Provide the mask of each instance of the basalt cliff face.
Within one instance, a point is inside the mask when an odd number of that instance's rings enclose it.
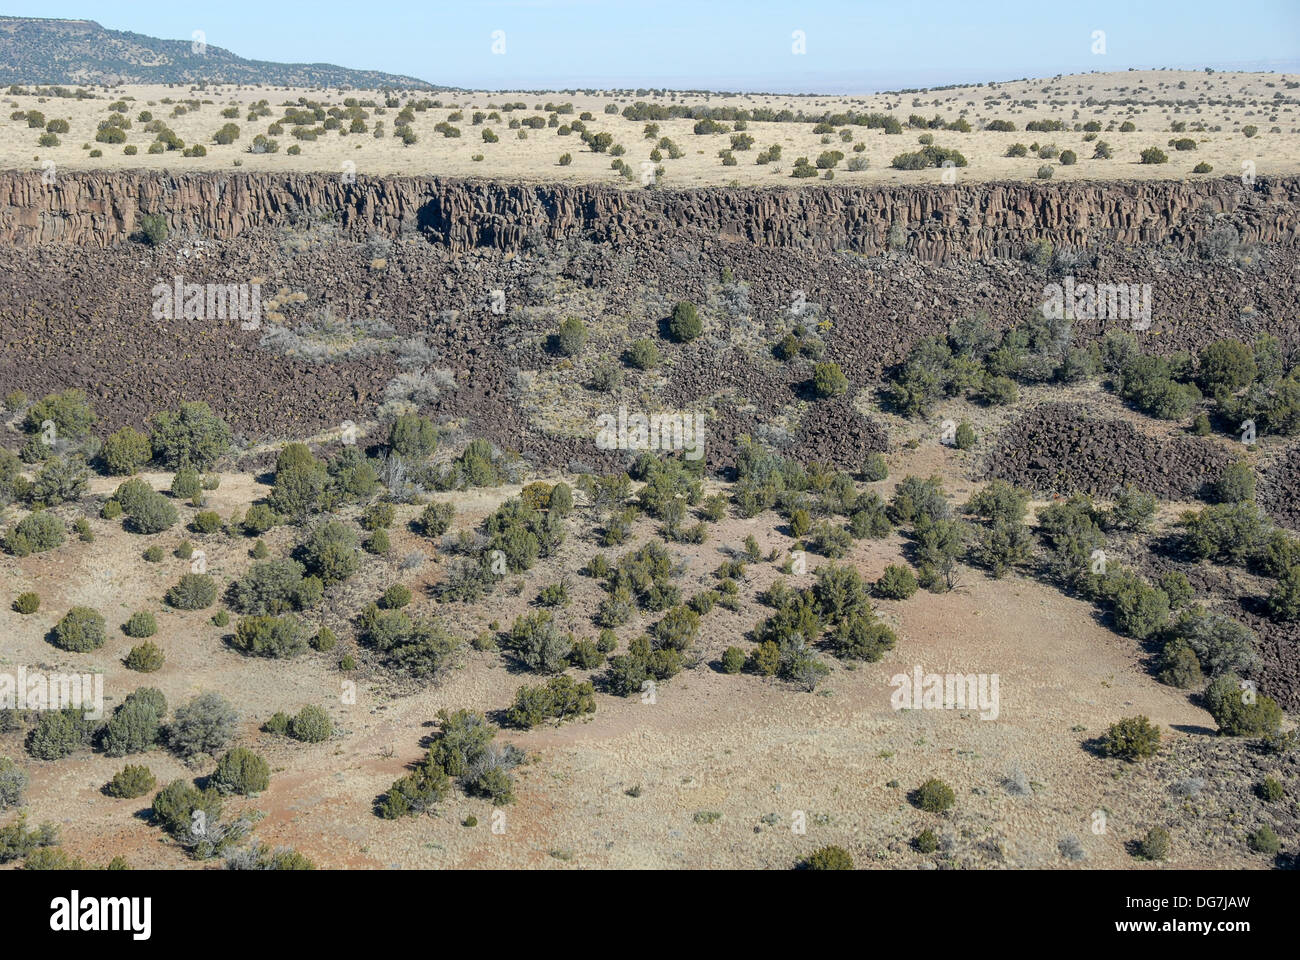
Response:
[[[40,172],[0,172],[0,244],[24,247],[58,245],[105,247],[127,240],[139,229],[142,213],[162,213],[173,233],[232,240],[252,230],[314,218],[330,219],[352,238],[416,231],[457,253],[477,247],[516,252],[535,240],[584,240],[631,248],[649,238],[722,239],[762,247],[818,251],[847,250],[872,255],[905,245],[910,255],[934,262],[1016,256],[1030,241],[1049,240],[1057,247],[1165,245],[1192,250],[1226,217],[1243,243],[1294,247],[1300,240],[1300,178],[1259,178],[1247,187],[1234,177],[1210,180],[1047,183],[998,182],[944,186],[819,186],[757,189],[623,190],[596,184],[533,184],[423,177],[344,178],[325,174],[174,174],[136,171],[61,173],[47,183]]]

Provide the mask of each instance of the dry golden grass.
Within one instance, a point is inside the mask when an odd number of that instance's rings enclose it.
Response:
[[[905,122],[911,113],[953,121],[964,115],[974,132],[931,130],[936,145],[958,149],[970,163],[955,174],[962,181],[1032,179],[1043,162],[1053,166],[1055,179],[1187,178],[1200,161],[1213,165],[1211,176],[1239,175],[1247,162],[1260,174],[1300,174],[1300,123],[1289,78],[1278,74],[1126,71],[963,87],[925,93],[860,96],[632,96],[470,92],[414,95],[442,101],[443,106],[415,113],[416,144],[406,147],[392,135],[397,109],[369,113],[367,132],[342,136],[331,130],[315,141],[296,142],[286,125],[277,154],[252,155],[247,146],[300,97],[338,107],[347,96],[376,99],[376,92],[271,88],[131,86],[95,91],[96,100],[77,100],[8,95],[5,115],[33,109],[71,124],[59,147],[38,148],[39,132],[24,121],[0,119],[0,168],[39,169],[51,161],[57,169],[217,170],[354,172],[358,175],[439,175],[533,181],[599,182],[638,188],[655,142],[644,137],[642,122],[603,113],[607,103],[623,108],[638,99],[660,104],[764,106],[816,115],[826,111],[889,112]],[[900,171],[889,168],[894,155],[916,150],[922,130],[905,127],[901,136],[854,125],[851,142],[841,142],[840,134],[814,135],[812,123],[749,123],[754,148],[736,152],[737,165],[724,167],[717,152],[730,146],[729,134],[695,135],[692,120],[661,120],[659,136],[673,139],[685,155],[663,162],[663,187],[684,188],[714,185],[795,185],[823,183],[822,178],[794,179],[790,174],[795,158],[838,149],[846,156],[835,171],[835,183],[930,183],[940,181],[940,170]],[[590,152],[577,135],[559,136],[555,127],[527,131],[527,140],[508,127],[509,118],[536,116],[546,102],[573,103],[575,114],[558,118],[564,124],[589,111],[588,129],[611,133],[635,175],[630,182],[612,168],[610,154]],[[146,154],[153,137],[135,118],[147,109],[190,144],[205,144],[207,157],[184,158],[178,153]],[[132,124],[127,143],[138,147],[138,155],[125,156],[123,145],[95,144],[94,133],[117,99],[125,99]],[[1069,166],[1035,157],[1006,158],[1010,144],[1038,142],[1077,152],[1079,163]],[[1097,118],[1115,155],[1112,160],[1092,160],[1094,145],[1073,127]],[[474,127],[472,112],[521,101],[529,108]],[[222,147],[211,143],[212,133],[229,121],[242,128],[239,141]],[[1034,119],[1061,119],[1069,130],[1055,133],[1026,132],[1023,124]],[[445,139],[433,126],[459,110],[461,137]],[[1154,144],[1170,155],[1166,165],[1141,165],[1139,153]],[[756,154],[772,144],[782,146],[781,161],[758,166]],[[204,100],[199,108],[174,117],[168,100]],[[273,115],[248,122],[247,106],[266,99]],[[1176,136],[1196,139],[1198,149],[1176,153],[1167,143]],[[993,132],[980,129],[997,118],[1015,123],[1016,132]],[[848,159],[859,155],[869,161],[866,171],[848,172]],[[1126,119],[1137,125],[1132,133],[1106,132]],[[489,127],[501,138],[496,144],[482,141],[482,127]],[[384,121],[385,137],[376,140],[371,133],[375,120]],[[238,104],[239,117],[221,118],[221,109]],[[1172,121],[1187,121],[1187,133],[1172,133]],[[1248,124],[1259,128],[1253,140],[1240,132]],[[572,165],[559,166],[558,158],[570,152]],[[286,150],[297,143],[302,154],[290,157]],[[862,154],[852,152],[854,142],[866,145]],[[85,144],[104,153],[93,159]]]

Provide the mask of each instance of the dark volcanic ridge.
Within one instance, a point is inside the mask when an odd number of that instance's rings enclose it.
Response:
[[[802,290],[806,320],[816,321],[829,359],[842,365],[854,393],[870,390],[919,338],[945,331],[955,319],[983,310],[999,328],[1010,326],[1036,309],[1049,274],[1020,260],[931,262],[896,254],[879,257],[701,240],[691,235],[645,236],[632,246],[610,248],[587,241],[538,242],[517,253],[490,248],[456,251],[418,235],[353,241],[333,222],[301,220],[216,241],[181,232],[158,247],[121,241],[102,248],[58,244],[31,248],[0,247],[0,265],[8,280],[0,297],[0,386],[34,395],[81,384],[92,394],[104,433],[189,399],[206,398],[250,441],[298,437],[373,418],[395,376],[408,370],[394,350],[356,351],[314,363],[260,345],[272,325],[387,323],[396,337],[425,339],[424,366],[450,370],[458,386],[427,404],[434,413],[462,419],[497,443],[558,466],[597,455],[587,436],[573,446],[531,423],[517,372],[568,372],[544,344],[565,315],[582,316],[594,333],[576,375],[581,383],[595,363],[617,363],[628,339],[659,335],[675,301],[688,299],[700,305],[706,335],[687,345],[660,338],[665,364],[649,374],[628,370],[624,396],[667,409],[708,409],[709,464],[727,465],[735,437],[777,423],[806,458],[847,466],[886,444],[882,432],[843,403],[811,403],[811,361],[781,363],[769,349],[792,325],[791,296]],[[1267,329],[1289,346],[1300,344],[1300,330],[1287,305],[1296,302],[1297,253],[1290,249],[1266,249],[1252,267],[1122,251],[1108,254],[1106,275],[1092,265],[1078,275],[1147,277],[1154,287],[1154,324],[1141,341],[1148,350],[1192,349],[1226,335],[1250,339]],[[246,332],[237,321],[154,320],[152,287],[179,277],[188,283],[260,283],[269,310],[263,330]],[[1084,343],[1115,327],[1110,322],[1078,321],[1075,334]],[[591,404],[617,407],[620,396],[580,391]],[[1152,485],[1157,492],[1185,493],[1185,478]],[[1045,481],[1018,453],[1005,463]],[[1088,481],[1110,487],[1123,472],[1117,468]],[[505,292],[504,314],[489,309],[493,290]],[[292,295],[276,317],[269,304],[280,294]]]

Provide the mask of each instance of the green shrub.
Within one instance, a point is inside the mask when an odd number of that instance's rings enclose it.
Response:
[[[1223,563],[1241,563],[1257,553],[1266,536],[1267,520],[1254,503],[1239,502],[1210,506],[1196,513],[1185,514],[1179,521],[1184,530],[1183,545],[1193,557]]]
[[[152,459],[152,448],[147,436],[131,427],[127,426],[109,436],[100,451],[100,459],[106,472],[111,475],[133,475]]]
[[[813,381],[813,389],[817,396],[822,398],[845,395],[849,387],[849,383],[838,364],[831,362],[819,363],[814,366]]]
[[[813,852],[804,862],[805,869],[812,870],[854,870],[854,863],[851,855],[842,847],[835,845],[828,845],[820,848]]]
[[[1267,825],[1262,825],[1248,835],[1247,840],[1248,847],[1254,852],[1274,856],[1280,852],[1281,846],[1279,839],[1274,831]]]
[[[746,658],[744,652],[738,646],[728,646],[721,657],[721,664],[722,672],[729,674],[738,674],[744,670]]]
[[[16,524],[5,536],[5,549],[14,556],[22,557],[51,550],[63,544],[65,540],[65,526],[58,517],[43,510],[38,510],[29,514]]]
[[[1158,582],[1160,589],[1164,591],[1169,600],[1170,609],[1178,610],[1186,606],[1195,596],[1195,591],[1185,575],[1178,571],[1170,571],[1162,576]]]
[[[73,709],[38,711],[35,727],[27,735],[26,748],[29,754],[37,759],[48,760],[60,759],[89,744],[93,733],[94,722],[85,718],[83,710]]]
[[[222,807],[221,796],[215,788],[209,787],[202,791],[183,780],[177,779],[170,783],[155,795],[151,808],[153,822],[179,842],[209,856],[214,852],[212,841],[207,837],[216,836]],[[195,831],[194,824],[200,821],[206,826],[202,832]]]
[[[874,590],[878,596],[889,599],[902,600],[910,598],[916,591],[919,585],[909,566],[891,564],[886,567],[881,576],[874,584]]]
[[[152,613],[147,611],[140,611],[133,614],[122,627],[123,632],[126,636],[137,639],[143,639],[154,635],[157,631],[157,624],[156,619]]]
[[[1105,755],[1132,761],[1153,756],[1158,752],[1161,742],[1160,727],[1151,724],[1145,715],[1124,719],[1110,726],[1101,740],[1101,750]]]
[[[28,407],[24,419],[24,427],[28,433],[42,433],[47,421],[54,425],[56,437],[60,439],[74,439],[87,436],[96,418],[84,391],[75,388],[56,393],[48,394]]]
[[[129,669],[139,672],[146,673],[155,672],[162,667],[165,657],[162,650],[150,640],[132,648],[124,660],[124,664]]]
[[[1101,594],[1109,601],[1117,631],[1140,640],[1146,640],[1167,625],[1170,614],[1169,600],[1162,590],[1152,587],[1139,577],[1127,571],[1121,571],[1108,575],[1101,583]]]
[[[143,796],[155,788],[156,784],[155,778],[148,766],[127,764],[105,785],[105,792],[110,796],[121,799],[135,799]]]
[[[278,513],[301,522],[310,514],[319,508],[329,480],[325,465],[316,458],[305,444],[291,443],[282,447],[277,456],[274,485],[269,501],[269,506]]]
[[[1207,612],[1199,608],[1194,608],[1181,615],[1168,632],[1169,641],[1182,640],[1194,651],[1201,666],[1213,677],[1232,672],[1253,670],[1258,664],[1257,638],[1250,628],[1225,615]]]
[[[1300,565],[1292,567],[1283,574],[1269,593],[1266,602],[1270,612],[1277,620],[1292,621],[1300,619]]]
[[[569,661],[576,669],[591,670],[599,666],[604,660],[603,654],[593,641],[586,639],[574,641],[569,652]]]
[[[400,609],[410,603],[412,596],[410,589],[403,584],[397,583],[389,587],[381,597],[379,603],[385,609]]]
[[[953,788],[939,779],[931,778],[922,783],[913,796],[913,801],[921,809],[929,813],[942,813],[952,807],[957,800],[957,795],[953,792]]]
[[[182,575],[179,581],[165,592],[165,600],[170,606],[182,610],[199,610],[209,606],[216,600],[217,588],[215,580],[208,574],[187,573]]]
[[[128,526],[134,532],[146,535],[158,533],[170,528],[178,521],[178,514],[176,509],[164,495],[153,490],[141,481],[130,480],[120,487],[114,497],[122,506],[128,518]],[[123,487],[138,483],[144,489],[136,488],[124,500]]]
[[[1138,851],[1142,859],[1153,861],[1162,861],[1167,859],[1171,851],[1172,841],[1168,830],[1162,827],[1152,827],[1138,843]]]
[[[222,521],[219,515],[214,511],[200,511],[195,514],[191,524],[191,529],[198,534],[211,534],[220,530],[222,526]]]
[[[836,656],[842,659],[875,662],[880,660],[884,654],[896,646],[898,638],[889,627],[875,620],[874,616],[868,612],[857,612],[844,619],[833,627],[827,639],[830,646]]]
[[[59,457],[55,456],[46,460],[27,491],[27,497],[36,507],[49,507],[77,500],[85,493],[89,477],[84,461],[78,456]]]
[[[1214,395],[1222,391],[1234,392],[1251,384],[1259,373],[1252,346],[1233,339],[1223,339],[1210,344],[1201,350],[1197,359],[1198,377],[1201,387],[1207,394]]]
[[[178,499],[189,499],[200,493],[202,486],[201,476],[198,471],[191,467],[183,467],[175,473],[170,489],[172,496]]]
[[[243,520],[242,528],[246,536],[259,536],[272,528],[277,522],[276,514],[267,503],[256,503],[249,508]]]
[[[674,308],[668,326],[670,332],[674,338],[681,342],[688,342],[697,338],[703,333],[703,324],[694,305],[688,301],[680,301]]]
[[[162,733],[162,725],[167,707],[165,698],[161,692],[153,688],[139,688],[124,699],[123,703],[114,710],[102,733],[101,742],[106,755],[115,757],[147,751],[157,743]]]
[[[165,468],[174,470],[188,466],[203,471],[211,470],[218,458],[224,454],[231,444],[232,436],[228,426],[203,402],[184,403],[177,412],[161,412],[151,420],[150,442],[155,456]]]
[[[353,575],[360,567],[356,534],[338,521],[329,521],[316,527],[309,533],[301,548],[306,569],[328,586],[342,581]]]
[[[219,694],[210,692],[199,694],[184,706],[177,708],[173,721],[167,729],[167,738],[170,748],[186,758],[202,754],[214,755],[226,745],[236,732],[239,717],[233,707]]]
[[[1263,801],[1271,803],[1280,801],[1285,796],[1285,790],[1282,783],[1272,776],[1267,776],[1257,785],[1257,794]]]
[[[862,474],[863,480],[868,483],[882,481],[888,477],[888,468],[884,455],[877,451],[868,455],[863,465]]]
[[[366,551],[374,555],[383,555],[389,552],[390,548],[390,540],[386,531],[381,529],[375,531],[364,541],[363,546]]]
[[[249,655],[276,658],[289,658],[300,654],[306,647],[305,629],[297,618],[289,615],[278,616],[254,615],[243,618],[238,624],[231,644],[237,649]]]
[[[1222,735],[1232,736],[1258,737],[1276,733],[1283,719],[1282,710],[1271,697],[1240,689],[1238,678],[1228,672],[1215,679],[1205,693],[1206,704]]]
[[[553,514],[563,517],[568,515],[573,511],[574,502],[571,488],[563,482],[559,482],[551,490],[547,505],[547,509]]]
[[[1141,152],[1141,164],[1162,164],[1168,161],[1167,155],[1157,147],[1153,146],[1145,149]]]
[[[963,420],[956,428],[954,436],[954,443],[957,448],[963,450],[967,450],[974,446],[977,439],[973,428],[968,422]]]
[[[588,337],[588,333],[585,324],[577,317],[568,317],[560,325],[557,333],[554,337],[554,347],[560,355],[568,357],[575,356],[581,352],[585,345]]]
[[[33,592],[26,592],[21,594],[14,600],[12,605],[14,610],[19,614],[28,615],[32,614],[38,611],[40,604],[40,599],[39,595]]]
[[[1167,642],[1162,653],[1159,677],[1161,682],[1182,689],[1191,689],[1199,686],[1204,680],[1199,660],[1187,642],[1179,637]]]
[[[25,772],[10,758],[6,756],[0,756],[0,811],[21,805],[24,792],[28,783],[28,778]]]
[[[1131,531],[1143,531],[1149,526],[1156,512],[1156,498],[1133,485],[1129,484],[1124,486],[1116,496],[1113,507],[1103,518],[1104,525],[1109,529]]]
[[[455,514],[454,506],[450,503],[442,502],[434,502],[427,505],[416,522],[417,527],[423,535],[432,539],[444,535],[450,527]]]
[[[926,854],[932,853],[938,849],[939,843],[938,839],[933,830],[927,828],[914,838],[913,844],[917,851]]]
[[[251,565],[244,576],[233,584],[229,593],[230,605],[240,613],[258,615],[283,613],[293,608],[308,609],[319,597],[319,582],[310,577],[304,577],[305,568],[294,559],[285,558],[258,562]],[[315,582],[309,587],[309,581]]]
[[[559,675],[538,686],[523,686],[518,689],[514,702],[505,715],[509,723],[520,728],[529,729],[549,719],[561,721],[596,712],[593,685],[589,682],[579,682],[566,675]]]
[[[323,742],[331,737],[333,732],[332,722],[324,709],[315,705],[305,705],[293,718],[289,728],[289,735],[302,742],[315,743]]]
[[[649,338],[639,338],[630,344],[625,354],[625,360],[631,366],[640,370],[648,370],[657,366],[660,361],[660,353],[656,342]]]
[[[269,787],[270,773],[270,766],[264,758],[244,747],[235,747],[223,755],[210,779],[210,783],[222,794],[238,794],[246,796],[264,792]]]
[[[398,415],[390,430],[389,445],[393,452],[402,457],[423,460],[434,452],[438,443],[438,434],[436,426],[432,421],[413,413]]]
[[[537,613],[517,618],[510,632],[509,645],[525,666],[534,671],[549,673],[557,673],[563,670],[572,641],[561,634],[549,611],[538,611]]]
[[[88,652],[102,646],[106,639],[105,622],[103,617],[91,608],[76,605],[59,622],[54,629],[52,637],[54,644],[60,648],[72,652]]]
[[[923,811],[933,813],[941,813],[949,809],[954,805],[956,797],[951,787],[941,780],[932,778],[923,783],[917,790],[914,796],[914,803]]]
[[[1249,465],[1243,462],[1237,462],[1227,466],[1213,486],[1214,499],[1221,504],[1253,502],[1255,498],[1256,479],[1254,472]]]

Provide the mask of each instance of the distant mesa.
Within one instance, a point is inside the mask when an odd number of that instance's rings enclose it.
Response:
[[[95,21],[10,17],[0,17],[0,84],[190,84],[194,83],[345,87],[363,89],[387,88],[432,90],[447,89],[413,77],[368,70],[354,70],[326,63],[296,64],[249,60],[208,42],[198,46],[193,39],[167,40],[130,32],[106,29]]]

